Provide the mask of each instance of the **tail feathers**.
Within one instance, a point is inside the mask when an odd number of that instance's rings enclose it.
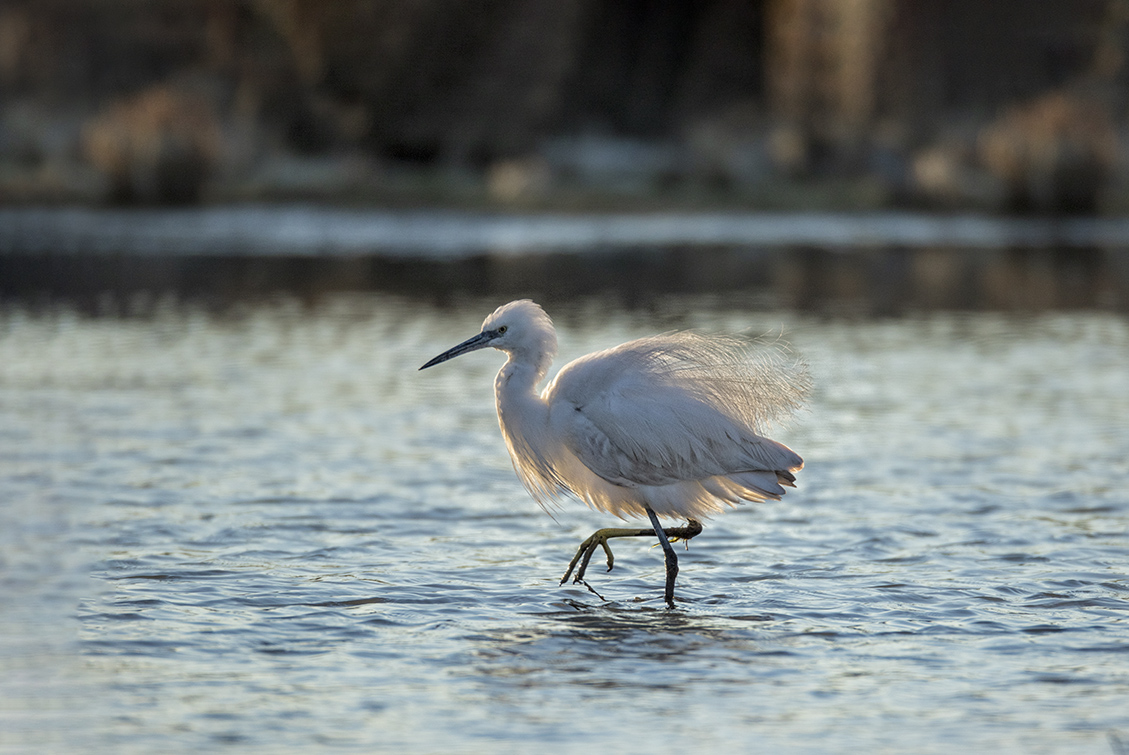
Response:
[[[777,500],[786,493],[779,483],[778,472],[764,472],[746,472],[729,475],[729,479],[749,491],[756,494],[758,498],[766,498]]]
[[[786,471],[750,471],[710,478],[700,483],[712,496],[730,503],[736,503],[742,500],[752,501],[779,500],[786,493],[785,486],[794,488],[795,476]]]

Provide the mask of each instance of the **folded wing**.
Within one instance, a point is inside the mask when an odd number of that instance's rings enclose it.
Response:
[[[787,485],[804,462],[788,447],[760,435],[763,425],[799,407],[808,384],[804,366],[779,349],[751,350],[747,342],[732,338],[676,333],[633,341],[611,350],[592,354],[566,366],[545,392],[552,409],[550,421],[570,452],[601,478],[620,486],[657,485],[745,473],[784,473],[780,475],[746,475],[775,497],[776,479]]]

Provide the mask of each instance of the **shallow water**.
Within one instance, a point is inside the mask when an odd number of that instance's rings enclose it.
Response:
[[[639,335],[680,327],[784,333],[810,363],[816,386],[809,408],[774,434],[806,457],[799,488],[779,503],[741,507],[713,520],[680,556],[679,608],[664,609],[662,554],[642,541],[619,541],[611,574],[594,563],[589,581],[599,595],[557,581],[580,539],[615,520],[570,503],[548,517],[529,499],[512,472],[496,426],[490,386],[500,355],[480,352],[419,374],[422,362],[473,333],[496,301],[466,301],[443,309],[386,295],[328,297],[312,308],[283,299],[216,313],[170,303],[138,319],[8,307],[0,316],[0,746],[4,752],[386,751],[445,752],[668,752],[688,747],[771,752],[1127,752],[1129,730],[1129,322],[1103,312],[1012,315],[938,313],[884,320],[821,319],[784,312],[746,311],[716,300],[679,300],[659,316],[592,301],[555,306],[564,360]]]

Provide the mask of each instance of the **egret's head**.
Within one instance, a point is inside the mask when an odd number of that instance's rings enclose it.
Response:
[[[528,361],[542,369],[555,354],[557,347],[556,335],[550,319],[540,306],[528,299],[508,303],[500,307],[484,320],[480,333],[427,362],[420,369],[425,369],[465,353],[488,347],[492,347],[506,352],[516,359]]]

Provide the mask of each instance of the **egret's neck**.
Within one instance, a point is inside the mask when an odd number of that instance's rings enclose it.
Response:
[[[550,406],[537,392],[537,386],[543,378],[552,359],[552,353],[545,349],[533,359],[529,353],[511,352],[508,360],[498,374],[495,383],[496,400],[499,424],[515,469],[525,486],[538,501],[555,496],[564,487],[554,461],[559,457],[561,441],[553,437],[550,428]]]
[[[511,355],[496,377],[495,386],[496,401],[499,418],[504,433],[527,434],[548,421],[548,404],[538,395],[537,386],[542,379],[548,366],[518,359]]]
[[[510,398],[526,397],[540,400],[537,391],[537,386],[544,376],[547,366],[532,363],[528,361],[516,359],[511,355],[498,374],[495,383],[496,395],[501,402],[503,396]]]

